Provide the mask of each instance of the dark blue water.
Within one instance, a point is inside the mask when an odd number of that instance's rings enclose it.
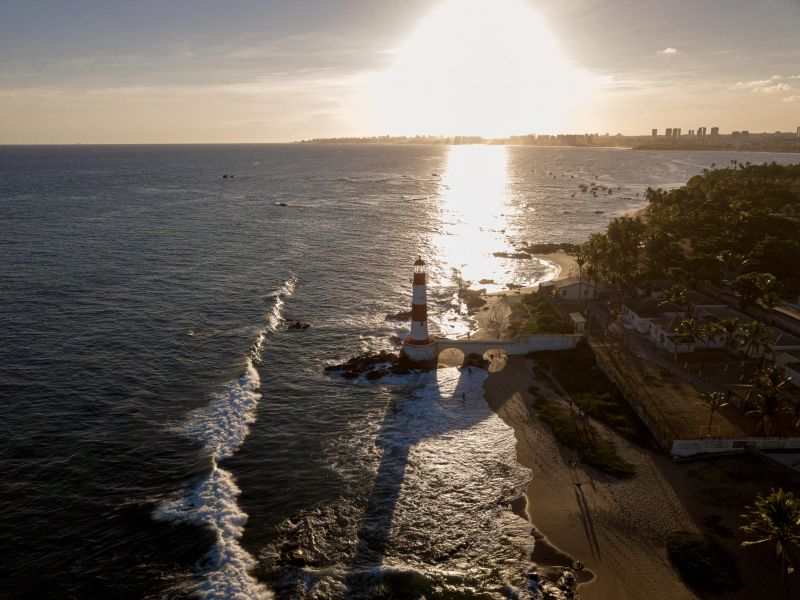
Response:
[[[710,164],[739,160],[793,162],[794,156],[538,148],[266,145],[262,146],[0,147],[0,459],[4,473],[0,509],[3,594],[9,597],[291,597],[371,596],[379,586],[420,580],[501,592],[504,586],[521,589],[532,540],[506,504],[525,484],[526,474],[514,461],[513,434],[484,406],[479,375],[472,379],[452,370],[385,381],[347,383],[323,374],[323,366],[361,351],[388,347],[405,326],[383,320],[410,303],[409,266],[419,253],[429,259],[431,322],[442,333],[464,332],[472,325],[454,296],[459,277],[524,283],[547,277],[553,266],[536,261],[516,262],[491,256],[521,241],[580,241],[617,215],[640,204],[646,185],[677,185]],[[615,193],[598,198],[576,193],[578,182],[604,181]],[[287,330],[284,323],[299,319],[313,324],[305,331]]]

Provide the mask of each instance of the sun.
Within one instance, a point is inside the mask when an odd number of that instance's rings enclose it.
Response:
[[[397,135],[431,134],[452,135],[464,134],[491,137],[530,132],[551,133],[563,130],[573,105],[587,92],[587,79],[565,60],[545,23],[525,0],[446,0],[425,17],[395,53],[392,67],[371,79],[369,93],[372,112],[381,130]]]

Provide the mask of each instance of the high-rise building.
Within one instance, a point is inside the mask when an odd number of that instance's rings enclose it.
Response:
[[[713,136],[718,136],[719,134],[719,127],[713,127],[712,126],[710,135]]]
[[[680,137],[681,133],[681,128],[673,128],[672,131],[672,136],[673,138],[677,138]]]
[[[672,137],[672,128],[666,128],[665,133],[665,137],[670,138]]]
[[[654,127],[651,131],[651,137],[655,138],[657,135],[658,130],[655,128]],[[800,133],[800,127],[798,127],[798,133]]]
[[[700,137],[705,137],[706,135],[706,131],[707,131],[706,127],[698,127],[697,132],[697,136]]]

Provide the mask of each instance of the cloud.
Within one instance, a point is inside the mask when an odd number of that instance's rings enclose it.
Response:
[[[660,54],[667,55],[673,55],[677,53],[678,51],[676,48],[672,47],[667,47],[666,49],[656,51]]]
[[[800,75],[791,75],[787,77],[790,79],[800,79]]]
[[[731,90],[749,90],[754,93],[772,93],[790,91],[793,87],[787,83],[780,82],[781,76],[775,75],[768,79],[756,80],[745,82],[740,81],[731,86]]]
[[[782,98],[783,102],[791,103],[792,102],[800,102],[800,95],[793,95],[786,97]]]
[[[771,93],[783,91],[788,91],[792,89],[791,85],[784,83],[779,83],[774,85],[761,88],[759,91],[766,93]]]

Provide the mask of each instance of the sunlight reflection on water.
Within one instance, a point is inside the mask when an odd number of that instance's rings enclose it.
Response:
[[[508,226],[505,213],[512,210],[508,193],[507,150],[502,146],[465,145],[451,147],[448,158],[447,169],[442,179],[440,189],[440,218],[443,232],[433,237],[433,246],[439,250],[439,260],[445,265],[459,270],[462,278],[476,283],[481,279],[503,280],[503,271],[497,259],[491,255],[492,248],[505,248],[505,232]]]

